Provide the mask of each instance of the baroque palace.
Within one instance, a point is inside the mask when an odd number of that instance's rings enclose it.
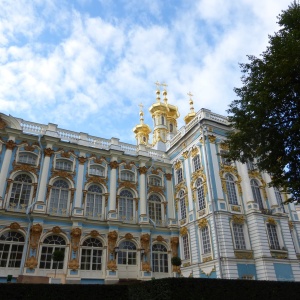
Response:
[[[93,283],[115,283],[123,279],[147,280],[157,278],[177,276],[212,278],[300,281],[300,260],[300,224],[295,206],[284,203],[288,196],[280,190],[268,187],[270,176],[257,170],[254,163],[243,164],[226,160],[222,156],[227,150],[223,142],[230,127],[227,118],[204,109],[194,113],[193,101],[190,97],[190,113],[184,118],[185,124],[181,129],[177,128],[178,108],[168,103],[167,91],[157,89],[155,102],[149,109],[154,122],[152,142],[150,142],[151,128],[144,123],[144,112],[140,110],[140,122],[133,130],[136,136],[137,145],[121,143],[117,138],[105,139],[59,128],[54,124],[38,124],[0,113],[0,282],[6,282],[8,274],[12,276],[12,281],[32,282]],[[63,260],[53,261],[52,254],[56,249],[63,253]],[[179,256],[182,261],[181,267],[172,266],[170,258]]]

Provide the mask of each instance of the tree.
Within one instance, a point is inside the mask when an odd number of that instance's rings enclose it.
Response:
[[[56,262],[55,275],[56,278],[56,272],[58,268],[59,262],[63,261],[64,259],[64,251],[62,250],[55,250],[52,254],[52,260]]]
[[[270,185],[283,189],[293,195],[288,201],[294,201],[300,199],[300,6],[299,2],[294,1],[289,7],[278,16],[280,28],[273,36],[269,36],[269,44],[265,52],[261,54],[259,58],[254,56],[248,56],[249,62],[240,65],[242,72],[242,87],[234,89],[238,99],[232,102],[228,111],[230,121],[234,129],[228,135],[227,143],[229,147],[228,159],[241,161],[243,163],[257,159],[257,166],[260,171],[265,171],[271,174],[272,178]]]

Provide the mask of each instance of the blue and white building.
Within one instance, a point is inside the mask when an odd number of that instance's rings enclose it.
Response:
[[[179,115],[177,107],[168,103],[166,89],[161,93],[158,89],[156,101],[149,109],[154,122],[152,143],[150,139],[151,128],[144,121],[144,112],[140,111],[140,123],[133,129],[137,140],[137,145],[126,144],[115,138],[109,140],[63,129],[54,124],[37,124],[0,113],[0,280],[5,282],[8,275],[21,282],[46,282],[58,280],[63,283],[115,283],[122,279],[139,280],[176,276],[180,271],[183,276],[236,279],[279,280],[300,281],[299,260],[300,256],[299,239],[300,224],[294,204],[283,205],[288,196],[281,191],[267,186],[271,176],[257,170],[254,163],[244,164],[225,160],[222,156],[227,150],[224,142],[227,131],[231,129],[226,118],[203,108],[196,114],[190,98],[191,112],[184,118],[186,125],[178,131],[177,122]],[[64,252],[64,261],[52,261],[52,254],[56,249]],[[180,270],[170,264],[173,256],[181,256],[182,262]]]

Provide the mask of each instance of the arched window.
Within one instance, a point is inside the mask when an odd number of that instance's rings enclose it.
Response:
[[[270,249],[275,250],[280,250],[280,246],[277,233],[276,226],[276,225],[268,223],[267,226],[267,231],[269,240],[270,248]]]
[[[133,195],[130,191],[126,190],[122,190],[124,191],[121,191],[119,201],[119,218],[125,222],[132,222],[134,221],[133,214],[134,210],[133,199]]]
[[[88,189],[86,201],[86,216],[91,218],[102,219],[103,196],[101,187],[97,185],[91,185]]]
[[[74,164],[70,161],[65,159],[58,159],[60,160],[56,160],[56,163],[55,168],[59,170],[71,171],[72,169],[72,165]]]
[[[102,243],[99,239],[93,238],[89,238],[84,241],[82,245],[81,256],[81,270],[86,270],[97,271],[102,269],[102,255],[103,247]]]
[[[173,124],[170,124],[169,126],[169,130],[172,134],[173,130]]]
[[[234,177],[230,174],[226,174],[225,178],[226,182],[227,195],[229,204],[237,205],[238,203],[237,197],[235,184]]]
[[[250,182],[251,187],[254,200],[259,206],[259,209],[263,209],[263,203],[260,190],[258,182],[255,180],[253,178]]]
[[[244,226],[243,224],[233,223],[232,226],[234,238],[235,249],[239,249],[244,250],[246,249],[246,245],[244,233]]]
[[[160,244],[154,244],[152,247],[152,264],[153,272],[159,272],[168,273],[168,258],[167,249],[164,245]]]
[[[105,168],[99,165],[91,165],[89,169],[89,174],[92,175],[103,177],[105,177]]]
[[[149,216],[152,220],[156,222],[157,225],[160,225],[162,222],[162,205],[161,200],[158,195],[153,194],[151,195],[150,195],[148,204],[149,210]]]
[[[185,219],[186,217],[186,209],[185,196],[183,191],[180,191],[179,196],[180,212],[180,219]]]
[[[54,182],[52,187],[50,200],[49,205],[49,213],[55,215],[67,215],[68,202],[69,196],[69,185],[65,180],[59,179]]]
[[[163,126],[165,122],[164,123],[165,119],[164,121],[164,115],[163,117],[162,115],[161,120]]]
[[[7,268],[18,268],[20,267],[23,251],[25,240],[23,235],[17,232],[11,231],[7,231],[0,236],[0,267]]]
[[[156,176],[150,176],[149,179],[149,184],[153,186],[161,186],[161,178],[160,178]]]
[[[198,178],[196,182],[197,194],[198,204],[199,210],[202,210],[206,208],[206,204],[205,200],[204,189],[202,180],[199,177],[199,180]]]
[[[199,155],[197,155],[193,158],[193,162],[194,172],[200,169],[201,165],[200,164],[200,159]]]
[[[136,265],[137,263],[136,256],[137,252],[136,250],[136,246],[133,242],[129,241],[124,241],[119,244],[118,260],[118,264],[127,265]]]
[[[20,152],[19,154],[18,161],[19,163],[23,163],[27,164],[36,165],[37,157],[37,155],[33,153],[24,152]]]
[[[25,174],[21,174],[17,176],[15,176],[10,195],[9,205],[9,209],[16,210],[21,210],[25,211],[30,201],[30,200],[32,193],[32,180],[30,176]]]
[[[59,250],[63,252],[65,254],[66,243],[64,239],[61,237],[57,235],[50,235],[44,239],[41,251],[39,268],[42,269],[63,269],[64,263],[64,261],[61,261],[57,262],[52,260],[52,255],[54,251]]]
[[[128,181],[134,181],[134,173],[130,171],[121,171],[121,180]]]

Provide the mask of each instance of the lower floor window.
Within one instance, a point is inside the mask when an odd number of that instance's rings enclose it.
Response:
[[[95,271],[97,270],[101,270],[102,266],[102,244],[100,240],[93,238],[89,238],[83,242],[81,256],[81,270],[91,270]]]
[[[137,264],[136,255],[136,248],[135,244],[129,241],[125,241],[121,243],[119,247],[118,258],[118,264],[127,265],[135,265]]]
[[[168,257],[167,250],[165,246],[160,244],[154,244],[152,248],[152,260],[153,272],[162,272],[167,273],[168,271]]]

